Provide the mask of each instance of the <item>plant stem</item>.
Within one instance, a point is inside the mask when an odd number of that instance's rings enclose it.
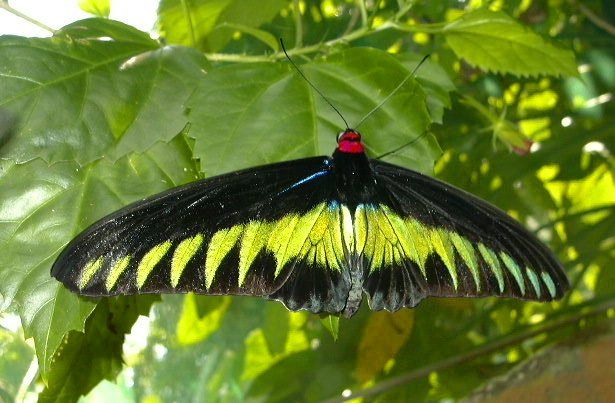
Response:
[[[293,0],[293,11],[295,23],[295,41],[294,48],[301,48],[303,45],[303,31],[302,18],[299,0]]]
[[[365,0],[357,0],[357,5],[360,11],[361,19],[361,26],[363,27],[367,27],[368,25],[368,18],[367,11],[365,3]]]
[[[391,378],[376,385],[376,386],[359,391],[346,396],[329,399],[323,403],[337,403],[353,399],[362,398],[376,395],[426,376],[433,372],[441,371],[492,353],[507,347],[516,345],[526,340],[544,333],[553,330],[576,323],[580,320],[592,316],[599,315],[610,309],[615,308],[615,298],[610,298],[588,310],[569,317],[557,320],[538,328],[533,327],[517,334],[508,336],[480,346],[466,353],[454,356],[396,377]]]
[[[297,56],[317,52],[321,50],[341,43],[350,42],[373,34],[388,29],[394,29],[406,32],[425,32],[432,33],[441,32],[441,28],[444,24],[433,24],[407,25],[390,22],[387,22],[376,28],[361,27],[347,34],[325,42],[302,47],[297,47],[288,51],[289,56]],[[284,52],[277,52],[267,55],[255,55],[235,54],[213,53],[206,53],[205,55],[210,61],[219,62],[271,62],[285,58]]]
[[[24,14],[10,6],[6,0],[0,0],[0,9],[4,9],[9,12],[49,32],[54,34],[58,31],[41,22],[34,19]]]

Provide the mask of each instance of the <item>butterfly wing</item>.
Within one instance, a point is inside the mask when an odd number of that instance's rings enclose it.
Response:
[[[411,307],[427,296],[503,296],[546,301],[560,298],[568,287],[568,281],[561,265],[547,247],[532,234],[504,212],[472,195],[452,186],[416,172],[380,161],[370,160],[382,197],[378,204],[363,206],[357,211],[355,223],[365,261],[364,290],[369,295],[371,308],[395,311],[401,307]]]
[[[334,202],[335,186],[329,157],[316,157],[260,167],[232,173],[188,184],[131,205],[104,218],[87,229],[71,242],[59,256],[52,269],[51,274],[73,291],[90,296],[106,296],[122,294],[195,292],[205,294],[258,295],[280,300],[292,309],[337,312],[343,309],[348,286],[341,269],[345,257],[339,234],[339,206]]]

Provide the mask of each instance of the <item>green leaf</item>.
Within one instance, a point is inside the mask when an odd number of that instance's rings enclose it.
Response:
[[[322,324],[328,331],[331,335],[336,342],[339,334],[339,323],[340,317],[337,315],[333,315],[323,314],[320,318]]]
[[[449,93],[455,90],[455,86],[443,68],[432,60],[428,59],[416,72],[416,79],[427,95],[427,106],[433,122],[442,124],[443,120],[444,109],[452,107]],[[420,55],[413,53],[405,53],[399,55],[399,59],[409,71],[413,71],[422,59]]]
[[[358,348],[356,373],[358,380],[362,383],[367,382],[384,369],[388,362],[395,357],[397,353],[409,338],[413,328],[414,318],[414,310],[403,309],[394,313],[386,312],[385,311],[372,313],[363,331]]]
[[[4,313],[0,315],[0,322],[4,322],[0,326],[0,350],[2,353],[2,358],[0,361],[0,401],[5,402],[18,401],[16,398],[19,392],[23,393],[26,390],[19,390],[28,386],[24,381],[25,377],[34,357],[34,349],[25,341],[21,332],[15,329],[10,329],[4,328],[6,319],[12,320],[13,314],[8,314]],[[35,388],[33,384],[26,389],[30,391]]]
[[[65,402],[76,401],[81,396],[85,395],[103,379],[114,380],[123,367],[122,350],[125,334],[129,333],[139,315],[148,315],[152,303],[160,297],[156,296],[136,296],[122,297],[110,299],[102,299],[92,314],[88,319],[85,328],[85,333],[72,331],[65,337],[65,343],[54,353],[52,369],[48,375],[48,386],[39,396],[39,402]]]
[[[563,75],[574,76],[578,75],[574,53],[570,50],[562,48],[551,43],[503,12],[496,12],[483,8],[466,14],[445,26],[442,32],[446,37],[447,42],[459,57],[466,59],[471,64],[487,70],[502,73],[509,73],[522,76],[551,75]]]
[[[108,18],[110,13],[110,0],[79,0],[78,4],[81,9],[86,12],[102,18]]]
[[[196,139],[194,152],[201,162],[202,170],[210,175],[271,162],[317,155],[330,155],[335,148],[337,134],[344,129],[344,123],[334,112],[287,63],[224,66],[211,71],[196,90],[188,103],[192,125],[190,135]],[[355,48],[303,65],[304,72],[342,112],[351,126],[355,124],[392,91],[410,72],[392,56],[376,49]],[[426,104],[424,90],[410,79],[407,84],[360,127],[370,155],[377,156],[419,138],[415,143],[388,157],[387,160],[423,171],[430,172],[440,149],[431,135],[421,137],[431,121]]]
[[[161,35],[170,43],[196,47],[206,51],[217,51],[223,48],[231,38],[234,30],[238,30],[259,37],[248,29],[259,27],[264,23],[273,19],[288,2],[284,0],[161,0],[158,11],[158,24]],[[231,24],[237,27],[245,27],[242,29],[215,29],[224,24]],[[265,34],[262,30],[259,39],[263,40]]]
[[[48,162],[73,161],[84,164],[102,157],[116,159],[131,152],[143,152],[157,141],[169,141],[187,125],[183,103],[191,92],[195,82],[204,75],[205,61],[200,53],[186,48],[160,47],[143,32],[116,22],[100,19],[79,21],[64,28],[53,38],[25,38],[10,36],[0,37],[0,107],[13,114],[17,123],[0,151],[0,158],[8,158],[20,163],[40,158]]]
[[[259,40],[271,48],[275,52],[279,51],[280,46],[277,38],[268,32],[266,31],[254,28],[240,24],[227,23],[223,23],[214,29],[219,30],[229,29],[233,31],[238,31],[252,36]]]
[[[82,168],[75,163],[59,163],[49,166],[39,159],[19,166],[6,160],[0,166],[0,248],[4,251],[0,256],[0,293],[5,299],[5,304],[13,303],[20,314],[26,337],[33,337],[42,376],[46,378],[52,364],[52,355],[68,331],[75,330],[82,331],[86,319],[95,307],[95,300],[78,297],[50,276],[50,268],[57,254],[74,236],[97,219],[133,201],[195,178],[190,150],[180,135],[169,145],[158,144],[143,155],[133,155],[120,159],[115,164],[103,159]]]
[[[182,345],[187,345],[202,342],[208,338],[211,334],[218,330],[231,302],[231,297],[209,297],[197,296],[193,294],[189,294],[185,296],[181,315],[177,323],[177,336],[178,342]]]

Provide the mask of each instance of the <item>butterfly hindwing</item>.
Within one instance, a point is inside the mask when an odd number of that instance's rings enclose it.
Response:
[[[289,306],[318,311],[325,309],[341,310],[343,306],[344,281],[341,266],[345,258],[340,238],[339,223],[340,206],[333,200],[335,184],[330,171],[330,158],[317,157],[244,170],[189,184],[131,205],[103,219],[86,230],[68,245],[53,266],[51,274],[71,289],[85,295],[100,296],[123,294],[193,292],[208,294],[240,294],[266,296],[280,300]]]
[[[359,222],[358,228],[364,226],[365,238],[363,253],[366,262],[364,288],[370,299],[370,306],[374,309],[396,310],[402,307],[413,307],[426,296],[504,296],[545,301],[560,298],[569,285],[558,262],[549,250],[528,231],[502,211],[463,191],[424,175],[380,161],[372,160],[371,164],[380,189],[381,199],[370,205],[361,206],[363,223]]]

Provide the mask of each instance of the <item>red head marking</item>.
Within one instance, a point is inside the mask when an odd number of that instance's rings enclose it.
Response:
[[[347,129],[339,135],[338,140],[338,148],[339,152],[356,154],[364,152],[364,147],[361,141],[361,135],[356,131],[351,129]]]

